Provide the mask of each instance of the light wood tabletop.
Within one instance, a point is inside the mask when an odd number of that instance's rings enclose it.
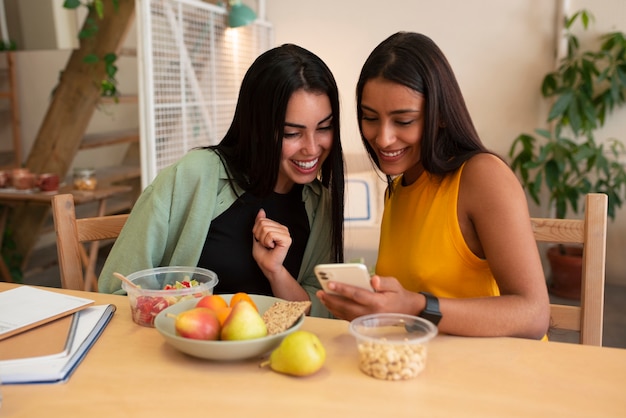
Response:
[[[345,321],[307,317],[302,328],[318,335],[327,350],[327,360],[322,370],[312,376],[299,378],[279,374],[259,366],[261,359],[220,363],[189,357],[168,346],[156,330],[132,323],[127,297],[47,288],[52,290],[94,299],[96,304],[113,303],[118,309],[108,326],[67,383],[47,385],[5,385],[0,387],[3,397],[0,413],[3,418],[24,417],[191,417],[195,416],[260,417],[466,417],[564,416],[571,417],[626,417],[626,350],[564,343],[544,342],[512,338],[470,338],[439,335],[430,343],[426,368],[417,378],[405,381],[381,381],[365,375],[358,370],[356,345]],[[14,284],[0,283],[0,291],[12,288]]]

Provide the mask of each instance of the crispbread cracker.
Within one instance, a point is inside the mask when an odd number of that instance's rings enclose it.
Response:
[[[292,302],[288,301],[280,301],[271,306],[262,316],[268,331],[268,335],[273,335],[285,331],[290,327],[304,314],[311,304],[311,301],[296,301]]]

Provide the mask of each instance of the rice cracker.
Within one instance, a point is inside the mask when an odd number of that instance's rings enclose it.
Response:
[[[273,335],[284,331],[291,327],[306,311],[310,307],[311,303],[310,301],[281,301],[273,304],[262,316],[268,331],[268,335]]]

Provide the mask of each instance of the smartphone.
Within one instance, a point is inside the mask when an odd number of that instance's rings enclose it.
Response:
[[[315,274],[323,289],[330,294],[334,294],[336,293],[328,289],[328,282],[332,281],[358,287],[372,291],[374,291],[370,282],[370,275],[365,265],[361,263],[333,263],[331,264],[320,264],[315,266],[314,270]]]

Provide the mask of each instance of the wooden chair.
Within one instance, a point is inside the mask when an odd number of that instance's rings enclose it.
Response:
[[[58,256],[62,287],[66,289],[85,290],[97,290],[97,278],[95,274],[95,269],[100,241],[113,239],[117,238],[128,217],[129,214],[104,216],[102,212],[96,217],[76,219],[74,199],[72,194],[59,194],[52,197],[52,211],[56,235]],[[88,254],[84,246],[85,243],[90,243],[90,249]]]
[[[607,195],[593,193],[586,196],[584,220],[561,219],[531,218],[536,241],[540,242],[570,244],[577,243],[583,245],[581,296],[580,306],[572,306],[551,303],[551,328],[574,331],[580,331],[580,344],[602,346],[606,249],[607,219],[607,211],[608,199]]]

